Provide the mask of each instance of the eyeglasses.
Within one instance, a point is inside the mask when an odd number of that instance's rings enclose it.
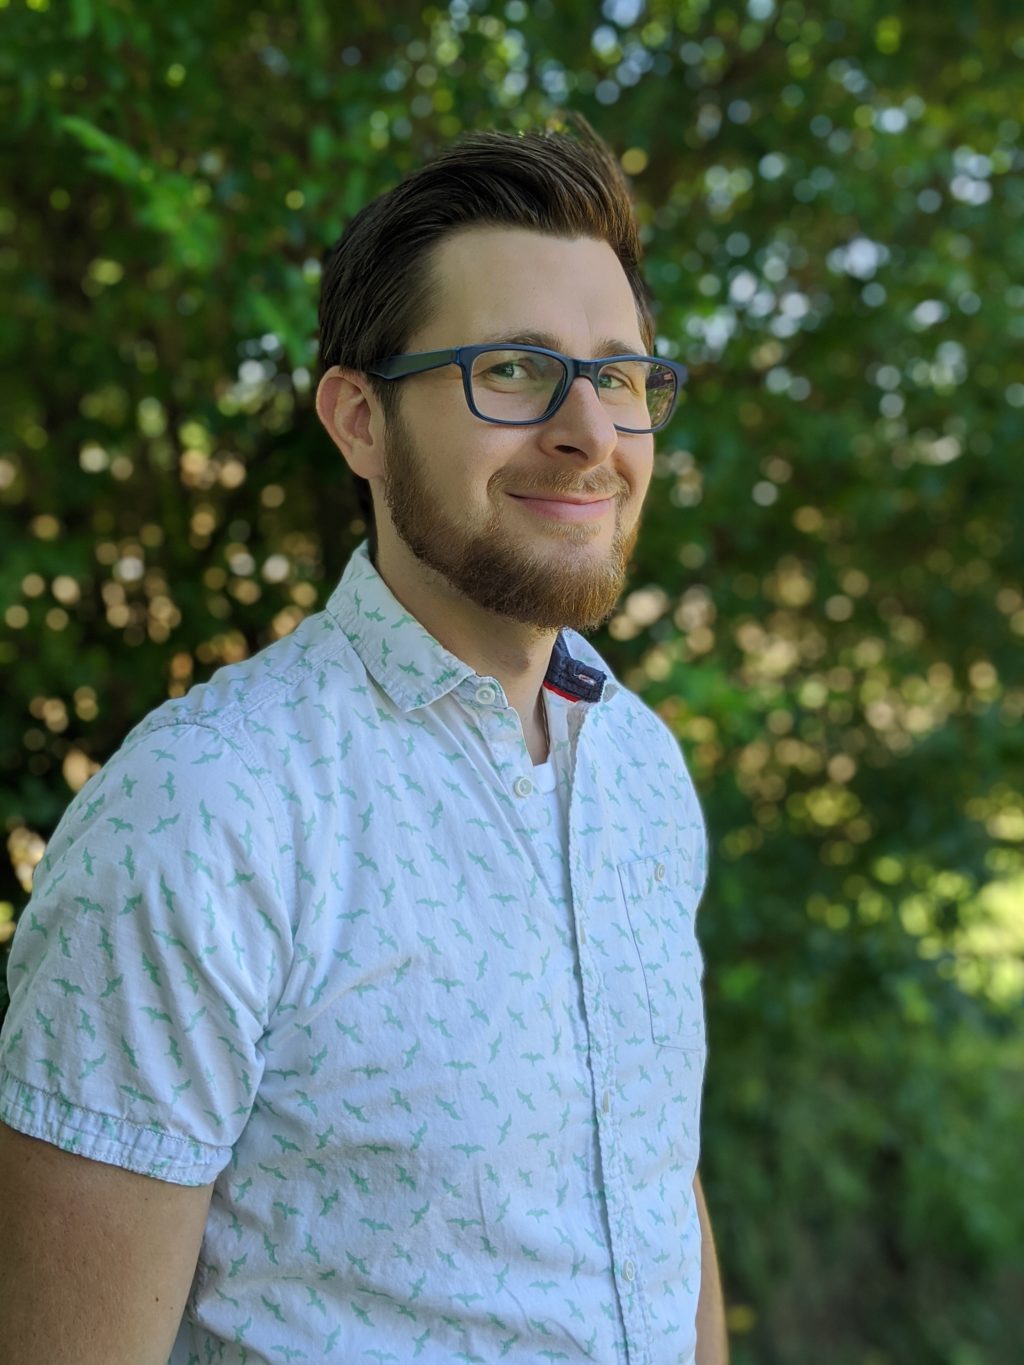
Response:
[[[476,417],[493,424],[523,426],[547,421],[565,401],[572,383],[580,376],[589,380],[612,417],[616,431],[634,434],[653,433],[667,424],[673,413],[688,372],[682,364],[649,356],[623,355],[591,360],[573,358],[543,347],[529,345],[511,346],[476,345],[392,356],[366,369],[368,373],[384,379],[399,379],[454,364],[460,366],[467,404]]]

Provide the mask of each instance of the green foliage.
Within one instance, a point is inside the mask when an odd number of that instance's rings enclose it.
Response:
[[[629,592],[596,645],[678,733],[701,790],[713,844],[713,875],[702,912],[711,1046],[702,1169],[722,1260],[736,1365],[1004,1365],[1012,1359],[1024,1266],[1017,1149],[1022,1117],[1022,1004],[1024,511],[1024,164],[1020,150],[1024,21],[1014,6],[636,0],[490,3],[218,6],[0,0],[8,204],[0,210],[3,368],[0,378],[0,659],[8,692],[0,718],[0,811],[10,840],[0,899],[21,908],[33,866],[71,793],[154,704],[281,634],[323,601],[363,531],[347,472],[313,414],[317,286],[323,254],[356,209],[465,127],[543,124],[559,107],[579,108],[612,143],[634,181],[663,352],[687,363],[692,383],[660,451]]]

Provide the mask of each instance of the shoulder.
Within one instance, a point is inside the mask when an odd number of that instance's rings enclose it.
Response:
[[[168,700],[149,714],[131,734],[130,741],[170,724],[188,724],[238,742],[241,737],[253,738],[264,732],[267,719],[313,702],[320,692],[359,683],[360,662],[345,632],[330,613],[322,611],[305,618],[289,635],[264,647],[246,659],[220,667],[209,680],[195,685],[182,697]]]

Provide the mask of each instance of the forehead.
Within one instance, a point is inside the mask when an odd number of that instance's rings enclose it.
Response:
[[[501,332],[545,332],[562,340],[566,346],[580,347],[599,337],[623,337],[633,346],[641,347],[641,333],[634,297],[623,267],[608,242],[589,238],[564,238],[525,229],[496,227],[476,227],[455,233],[435,247],[430,266],[436,292],[433,316],[417,333],[417,349],[469,344]]]

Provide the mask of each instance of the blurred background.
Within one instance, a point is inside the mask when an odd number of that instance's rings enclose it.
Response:
[[[1024,1031],[1024,523],[1024,14],[1018,4],[661,0],[478,0],[142,4],[139,0],[0,0],[4,187],[0,219],[0,418],[0,823],[0,938],[9,943],[47,840],[72,794],[154,705],[285,633],[323,603],[365,530],[344,463],[314,417],[316,312],[322,257],[356,209],[465,128],[542,126],[560,109],[580,110],[612,144],[634,188],[663,354],[686,362],[692,381],[660,449],[631,579],[616,615],[592,642],[677,734],[702,796],[712,841],[712,874],[698,923],[707,961],[709,1048],[701,1170],[722,1266],[734,1365],[1009,1365],[1020,1361],[1024,1266]]]

